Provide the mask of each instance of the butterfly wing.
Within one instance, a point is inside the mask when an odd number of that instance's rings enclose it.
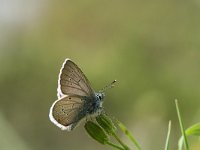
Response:
[[[84,100],[80,98],[82,97],[76,96],[70,96],[66,95],[68,96],[64,96],[60,99],[54,102],[50,109],[49,116],[49,117],[52,122],[63,130],[66,130],[71,131],[77,124],[81,119],[85,117],[86,113],[84,110]]]
[[[90,85],[89,81],[88,80],[79,67],[73,62],[69,59],[66,59],[62,66],[61,70],[60,71],[58,82],[58,86],[57,93],[58,98],[60,98],[64,96],[65,95],[77,95],[90,97],[94,97],[94,92]]]

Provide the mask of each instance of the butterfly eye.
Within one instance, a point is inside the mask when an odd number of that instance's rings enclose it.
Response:
[[[102,99],[101,95],[97,95],[98,99],[101,100]]]

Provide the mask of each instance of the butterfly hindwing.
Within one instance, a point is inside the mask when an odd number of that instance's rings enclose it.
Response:
[[[75,126],[81,119],[85,117],[86,113],[84,114],[82,110],[83,110],[84,102],[84,100],[77,96],[65,96],[60,99],[54,102],[50,110],[50,117],[51,121],[59,127],[64,130],[68,130],[68,131],[72,130]]]
[[[86,96],[90,97],[94,96],[94,92],[92,89],[88,80],[83,73],[79,67],[69,59],[66,59],[60,71],[58,82],[58,98],[60,98],[65,95],[75,95]]]

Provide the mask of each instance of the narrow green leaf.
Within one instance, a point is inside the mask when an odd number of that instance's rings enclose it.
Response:
[[[97,116],[96,119],[96,120],[100,126],[104,129],[107,134],[114,134],[116,130],[116,128],[114,124],[110,118],[106,115],[105,114],[101,114]]]
[[[194,124],[194,125],[190,127],[185,131],[187,136],[191,135],[200,136],[200,123],[196,123],[198,124]]]
[[[106,145],[106,144],[116,149],[121,150],[127,150],[122,148],[123,147],[119,147],[119,146],[114,144],[109,141],[109,137],[107,133],[106,135],[106,132],[97,124],[91,121],[87,121],[89,122],[86,122],[85,126],[84,126],[88,134],[94,139],[100,143]]]
[[[106,133],[113,136],[117,141],[124,149],[125,150],[130,150],[130,148],[120,140],[120,139],[116,134],[116,128],[114,124],[110,118],[104,114],[100,114],[100,115],[96,117],[96,120],[98,123]]]
[[[184,144],[186,150],[189,150],[189,147],[186,135],[184,129],[182,120],[178,105],[178,100],[176,99],[175,101],[177,113],[178,117],[181,130],[183,138]],[[180,148],[183,148],[181,147],[178,148],[180,149],[178,150],[182,150]],[[181,145],[178,144],[179,147]]]
[[[195,136],[200,136],[200,123],[196,123],[198,124],[195,124],[187,129],[185,132],[186,134],[186,136],[194,135]],[[183,144],[184,143],[183,136],[181,136],[178,143],[179,150],[182,150]]]
[[[171,129],[171,121],[169,121],[168,127],[168,131],[165,145],[165,150],[169,150],[169,141]]]
[[[107,144],[109,142],[109,138],[108,136],[101,127],[91,121],[87,121],[89,122],[86,122],[85,126],[84,126],[87,132],[91,137],[97,141],[102,144]]]

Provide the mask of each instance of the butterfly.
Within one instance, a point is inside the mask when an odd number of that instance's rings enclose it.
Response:
[[[90,83],[89,81],[81,70],[72,60],[68,59],[66,59],[63,64],[60,70],[58,81],[57,95],[58,99],[52,105],[50,109],[49,116],[50,120],[57,126],[63,130],[65,130],[69,131],[73,130],[82,119],[85,118],[90,115],[100,114],[101,113],[103,109],[102,105],[105,95],[104,91],[109,87],[112,87],[116,81],[115,79],[111,84],[110,84],[102,89],[101,91],[97,92],[96,92],[91,88]]]

